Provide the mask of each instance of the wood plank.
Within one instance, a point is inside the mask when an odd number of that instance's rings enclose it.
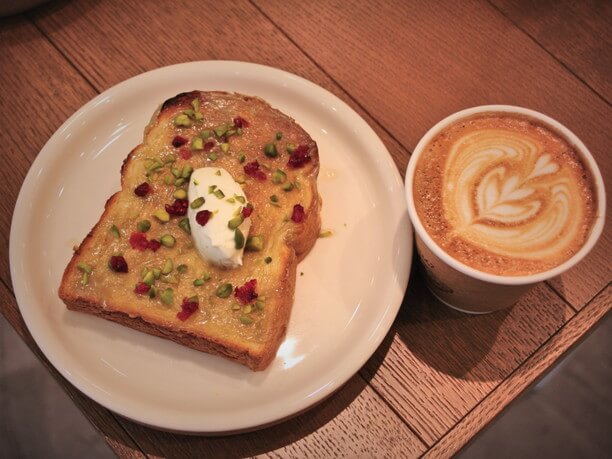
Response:
[[[6,167],[0,168],[0,193],[3,198],[0,202],[0,277],[10,285],[8,257],[8,244],[12,212],[23,180],[32,162],[48,139],[71,113],[93,96],[95,92],[31,23],[21,15],[0,20],[0,60],[2,67],[0,74],[0,86],[3,90],[0,100],[0,142],[3,146],[3,156]]]
[[[553,1],[512,0],[490,0],[506,16],[558,59],[589,85],[592,89],[609,102],[612,100],[612,81],[610,77],[612,70],[612,35],[609,28],[612,23],[612,5],[609,1],[591,0],[577,2],[569,0]]]
[[[99,432],[117,455],[121,457],[138,459],[146,457],[116,420],[112,413],[83,394],[65,379],[49,362],[35,343],[18,311],[15,298],[4,284],[0,282],[0,309],[6,319],[28,346],[34,354],[51,374],[89,421]]]
[[[456,312],[438,302],[424,286],[424,280],[420,272],[414,272],[411,277],[409,290],[392,332],[361,371],[378,393],[382,395],[428,445],[433,444],[471,410],[518,367],[570,318],[576,313],[547,286],[542,283],[529,293],[512,309],[481,316],[471,316]]]
[[[430,2],[422,0],[357,2],[348,7],[340,0],[325,2],[304,2],[297,0],[255,0],[258,7],[313,59],[404,146],[411,151],[424,133],[445,115],[470,106],[498,103],[526,106],[554,117],[569,127],[584,141],[598,161],[608,190],[612,188],[612,158],[608,153],[612,138],[608,124],[612,116],[612,108],[601,99],[491,5],[479,0],[460,2]],[[575,306],[579,308],[601,290],[612,277],[606,254],[612,252],[612,240],[603,237],[590,257],[573,270],[561,276],[554,285]],[[608,215],[612,206],[608,202]]]
[[[299,416],[272,427],[250,433],[219,437],[191,436],[164,432],[144,427],[127,420],[119,419],[123,426],[149,456],[197,458],[202,457],[286,457],[292,458],[311,457],[375,457],[383,455],[387,457],[416,457],[425,452],[425,446],[391,410],[360,376],[356,375],[334,395],[314,408]]]
[[[188,61],[209,60],[233,60],[253,62],[279,68],[302,76],[331,91],[354,108],[373,128],[381,138],[394,158],[403,176],[409,154],[375,121],[293,44],[248,1],[221,2],[209,0],[198,4],[199,14],[193,14],[192,2],[185,0],[169,3],[155,2],[142,9],[137,2],[114,0],[102,2],[87,0],[67,3],[52,3],[38,10],[31,16],[34,21],[100,91],[133,76],[155,68]],[[133,18],[127,11],[138,11],[138,18]],[[134,21],[147,27],[134,27]]]
[[[589,330],[610,311],[612,304],[612,287],[609,286],[604,290],[556,333],[530,358],[517,369],[514,373],[495,388],[487,398],[471,411],[449,432],[427,452],[426,457],[450,457],[473,438],[474,433],[482,429],[494,419],[509,403],[540,378],[564,354],[584,338]]]

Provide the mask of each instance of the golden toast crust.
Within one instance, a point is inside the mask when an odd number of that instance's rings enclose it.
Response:
[[[238,94],[194,91],[180,94],[164,102],[146,128],[143,143],[130,152],[121,168],[121,190],[108,200],[101,218],[76,250],[63,275],[58,294],[69,309],[93,314],[149,334],[168,339],[197,350],[222,356],[257,370],[264,370],[273,359],[286,331],[294,296],[297,264],[314,245],[320,230],[320,200],[316,183],[319,167],[318,151],[315,142],[291,119],[259,99]],[[186,165],[194,167],[223,167],[236,179],[243,181],[243,190],[254,207],[251,233],[263,236],[266,243],[261,251],[244,253],[244,266],[229,271],[220,269],[203,260],[192,245],[190,236],[178,228],[179,216],[164,224],[152,217],[154,210],[172,203],[172,193],[181,187],[166,182],[172,168],[180,169]],[[164,276],[155,281],[153,288],[159,291],[170,287],[174,292],[174,302],[169,305],[161,302],[158,295],[154,298],[135,293],[134,287],[142,279],[142,269],[158,268],[168,258],[185,265],[186,273]],[[263,310],[247,311],[251,324],[243,324],[240,319],[246,309],[233,297],[222,299],[213,295],[217,286],[226,281],[237,287],[250,279],[257,279],[257,292],[263,304]],[[159,250],[136,250],[129,242],[138,221],[148,219],[152,225],[146,236],[155,241],[163,234],[173,234],[177,245],[171,249],[162,246]],[[189,148],[192,138],[222,123],[230,126],[235,116],[247,121],[237,135],[208,139],[214,146],[206,152]],[[190,127],[176,127],[174,122],[185,110],[189,111],[195,98],[199,101],[203,121],[192,120]],[[182,298],[199,297],[199,310],[185,321],[177,319]],[[109,257],[119,252],[128,261],[129,273],[115,273],[108,266]],[[308,148],[308,160],[296,168],[290,165],[293,155],[287,152],[302,144]],[[270,179],[275,169],[284,170],[288,182],[295,184],[291,191],[285,191]],[[257,160],[266,179],[244,176],[244,165]],[[143,181],[148,170],[152,192],[144,198],[135,195],[133,190]],[[264,154],[262,146],[271,141],[277,146],[279,156],[271,158]],[[292,222],[292,209],[297,203],[304,208],[303,222]],[[204,272],[212,278],[200,287],[194,287],[193,280]],[[152,156],[161,160],[164,166],[151,172],[148,168]],[[189,141],[181,147],[172,146],[173,138],[178,135]],[[86,284],[83,280],[85,274],[78,266],[84,264],[92,269]],[[272,193],[280,198],[278,203],[269,204]],[[109,230],[113,225],[118,228],[118,236]],[[221,148],[224,143],[229,145],[227,152]],[[282,141],[274,136],[282,131]],[[173,157],[174,163],[165,163]]]

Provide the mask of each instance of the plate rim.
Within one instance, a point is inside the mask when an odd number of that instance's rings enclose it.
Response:
[[[16,233],[27,217],[25,200],[34,190],[36,172],[42,164],[53,160],[53,145],[68,128],[91,107],[96,105],[109,96],[113,96],[141,79],[151,79],[169,72],[184,71],[185,67],[215,66],[229,70],[237,67],[262,72],[282,80],[287,78],[333,101],[360,123],[361,135],[366,132],[369,139],[377,145],[382,157],[384,169],[393,176],[399,191],[403,191],[403,182],[398,168],[385,145],[366,120],[345,102],[333,93],[311,81],[300,76],[274,67],[249,62],[230,60],[205,60],[185,62],[157,68],[131,77],[112,86],[90,99],[69,116],[45,143],[33,161],[25,177],[16,200],[10,228],[9,255],[11,281],[20,313],[32,337],[41,351],[57,371],[71,384],[88,397],[113,412],[141,424],[175,432],[207,434],[233,434],[238,432],[251,431],[281,422],[298,415],[313,407],[333,394],[360,370],[366,362],[376,351],[391,328],[402,304],[408,284],[413,254],[413,233],[411,223],[407,217],[407,208],[403,206],[404,218],[399,218],[406,226],[405,242],[409,252],[401,256],[405,279],[398,277],[397,282],[403,291],[398,298],[393,297],[388,303],[380,321],[370,330],[371,343],[350,368],[339,373],[326,385],[318,389],[317,394],[306,399],[302,398],[288,410],[257,423],[248,423],[232,429],[203,428],[172,425],[171,421],[161,422],[152,422],[125,412],[102,397],[83,378],[73,374],[62,365],[61,358],[47,346],[32,318],[33,309],[21,306],[27,299],[15,258],[19,251]]]

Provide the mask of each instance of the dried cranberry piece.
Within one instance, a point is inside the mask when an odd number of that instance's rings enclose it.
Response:
[[[253,207],[250,205],[246,205],[248,206],[243,207],[242,212],[243,217],[245,218],[249,217],[252,213],[253,211]]]
[[[123,256],[113,256],[110,258],[109,265],[110,269],[116,272],[127,273],[128,271],[128,265],[126,261]]]
[[[148,182],[143,182],[134,189],[134,192],[137,196],[142,197],[146,196],[150,191],[151,188]]]
[[[208,141],[204,144],[203,149],[204,147],[204,151],[210,151],[215,145],[216,144],[212,141]]]
[[[148,243],[148,248],[154,252],[155,252],[161,247],[161,243],[157,240],[150,240]]]
[[[293,208],[292,217],[291,215],[291,220],[296,223],[302,223],[305,217],[305,212],[303,206],[299,204],[295,204]]]
[[[304,166],[307,162],[311,161],[310,153],[309,149],[307,145],[299,145],[291,154],[288,162],[288,166],[294,168],[300,168]]]
[[[197,212],[196,217],[196,222],[202,226],[205,226],[209,220],[212,214],[213,213],[208,210],[204,210]]]
[[[131,234],[129,241],[132,248],[141,251],[143,251],[149,248],[149,242],[145,234],[141,232],[135,232]]]
[[[259,295],[255,292],[257,285],[256,279],[252,279],[248,281],[242,286],[235,288],[234,295],[241,303],[246,304],[253,302]]]
[[[260,165],[256,159],[255,161],[248,163],[244,166],[244,170],[245,174],[251,177],[255,178],[259,180],[266,180],[266,174],[261,170],[260,169]]]
[[[196,301],[190,300],[184,297],[181,306],[181,310],[177,314],[177,318],[182,321],[186,320],[194,313],[198,310],[199,303]]]
[[[166,204],[164,209],[171,215],[182,216],[186,215],[188,206],[188,199],[176,199],[172,205]]]
[[[172,140],[172,145],[176,148],[178,148],[182,146],[187,143],[188,139],[179,135],[176,135]]]
[[[234,126],[237,128],[245,128],[249,126],[249,122],[243,118],[239,116],[238,116],[233,119]]]
[[[147,284],[143,282],[138,282],[135,287],[134,292],[138,294],[146,294],[149,292],[151,287]]]
[[[192,155],[191,151],[187,148],[181,148],[179,151],[179,156],[180,154],[181,158],[186,160],[191,158],[192,156]]]

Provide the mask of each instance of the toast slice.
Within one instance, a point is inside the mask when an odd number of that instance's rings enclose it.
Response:
[[[201,351],[222,356],[257,370],[264,370],[273,359],[286,331],[294,296],[297,264],[312,248],[319,234],[321,200],[317,190],[319,163],[317,145],[297,123],[259,98],[230,93],[194,91],[180,94],[164,102],[145,130],[143,143],[130,152],[121,169],[121,189],[108,200],[101,218],[76,250],[64,273],[58,294],[70,310],[86,312]],[[208,262],[196,249],[185,217],[175,204],[189,184],[189,171],[203,167],[222,167],[239,183],[252,206],[250,235],[241,266],[225,270]]]

